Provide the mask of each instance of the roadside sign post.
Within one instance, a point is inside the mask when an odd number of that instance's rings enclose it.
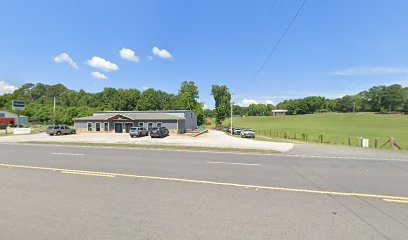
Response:
[[[231,135],[233,135],[233,96],[231,93]]]
[[[25,102],[21,101],[12,101],[12,109],[16,111],[17,111],[17,129],[20,125],[20,115],[19,111],[21,111],[25,110]]]
[[[20,124],[20,115],[18,110],[17,112],[17,128],[19,128]]]

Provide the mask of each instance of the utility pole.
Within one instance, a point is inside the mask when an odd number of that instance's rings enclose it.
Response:
[[[233,96],[231,93],[231,118],[230,116],[231,124],[231,135],[233,135],[233,128],[232,130],[233,124]]]
[[[56,112],[55,114],[56,110],[56,98],[54,95],[54,100],[53,111],[54,125],[56,125],[56,114],[55,116]]]

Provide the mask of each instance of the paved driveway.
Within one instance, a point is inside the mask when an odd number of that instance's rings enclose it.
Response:
[[[148,137],[132,138],[127,134],[103,133],[85,133],[72,135],[56,136],[49,136],[45,133],[28,135],[8,136],[0,137],[0,142],[25,142],[30,141],[53,142],[72,142],[95,143],[115,143],[136,144],[186,146],[201,147],[228,148],[250,149],[263,150],[273,150],[283,152],[289,151],[295,145],[288,143],[258,141],[251,139],[243,139],[229,136],[223,132],[215,131],[208,131],[210,132],[197,137],[193,137],[185,135],[173,135],[163,138],[152,138]]]

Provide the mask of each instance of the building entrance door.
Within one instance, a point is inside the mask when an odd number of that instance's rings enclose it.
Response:
[[[115,125],[115,133],[123,133],[123,124],[121,123],[115,123],[114,127]]]

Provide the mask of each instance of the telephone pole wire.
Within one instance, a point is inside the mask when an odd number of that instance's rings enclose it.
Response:
[[[298,16],[301,12],[308,0],[304,0],[301,5],[294,17],[293,17],[291,21],[279,39],[276,43],[271,52],[270,52],[265,60],[256,73],[252,79],[253,82],[258,76],[265,66],[269,61],[271,57],[278,47],[295,21]]]

